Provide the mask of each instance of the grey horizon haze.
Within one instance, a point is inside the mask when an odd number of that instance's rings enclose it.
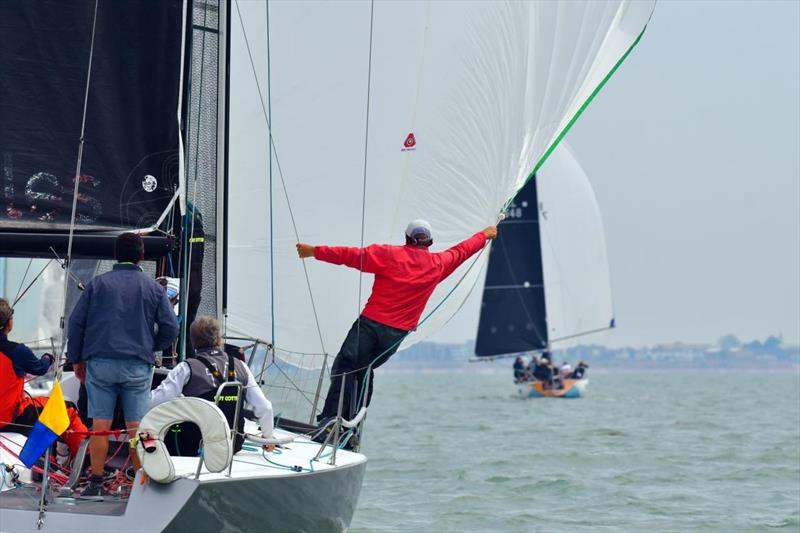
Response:
[[[711,343],[728,332],[747,340],[780,333],[786,343],[800,343],[800,2],[701,2],[661,1],[639,45],[586,110],[565,139],[590,178],[604,219],[617,326],[613,332],[581,339],[585,343],[640,346],[674,342]],[[475,338],[480,300],[480,285],[460,313],[431,341],[456,342]]]

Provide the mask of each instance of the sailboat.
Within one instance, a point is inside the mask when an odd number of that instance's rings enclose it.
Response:
[[[478,359],[514,356],[528,352],[546,352],[589,335],[600,333],[615,327],[615,322],[604,233],[599,207],[587,176],[566,144],[561,142],[542,168],[522,189],[510,205],[500,226],[499,237],[493,245],[487,269],[475,349]],[[589,379],[538,380],[528,376],[524,379],[515,379],[514,385],[519,396],[525,398],[578,398],[586,395]]]
[[[4,47],[0,51],[0,108],[0,135],[6,211],[0,222],[0,256],[58,258],[65,267],[63,323],[69,314],[69,292],[79,290],[73,269],[78,260],[97,261],[96,273],[109,269],[115,236],[126,230],[145,234],[147,273],[181,277],[181,316],[189,314],[189,297],[199,286],[199,313],[220,317],[227,341],[240,347],[276,409],[275,453],[262,452],[254,421],[245,426],[246,447],[234,455],[229,445],[233,436],[214,404],[193,398],[175,399],[151,410],[141,423],[158,433],[150,452],[136,444],[144,465],[134,481],[117,483],[118,495],[101,502],[80,499],[81,462],[23,469],[14,457],[26,436],[0,432],[0,462],[14,466],[0,489],[2,529],[24,531],[345,530],[351,522],[368,461],[348,439],[358,429],[363,439],[366,405],[349,421],[340,412],[325,443],[312,440],[333,356],[370,290],[368,279],[297,259],[293,244],[299,241],[346,245],[400,241],[407,221],[424,215],[434,227],[436,246],[447,247],[492,222],[550,152],[639,41],[652,12],[653,2],[614,1],[580,4],[407,2],[333,3],[286,2],[82,0],[67,5],[37,0],[17,0],[0,3]],[[458,310],[471,291],[488,254],[482,253],[437,288],[417,330],[404,341],[406,347],[432,334]],[[193,421],[210,435],[202,457],[171,457],[163,452],[163,430],[178,421]],[[65,372],[61,377],[66,398],[76,399],[76,381]],[[63,349],[67,336],[60,330],[53,342]],[[192,262],[202,251],[202,269]]]

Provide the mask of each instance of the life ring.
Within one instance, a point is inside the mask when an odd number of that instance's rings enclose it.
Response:
[[[150,434],[154,439],[145,446],[142,437],[138,439],[136,450],[144,471],[151,480],[161,483],[170,483],[176,479],[174,464],[164,442],[167,432],[172,425],[185,422],[193,422],[199,427],[203,441],[203,463],[209,472],[221,472],[229,466],[232,456],[231,432],[225,415],[215,404],[203,399],[191,397],[183,397],[170,400],[158,405],[146,413],[139,425],[138,434]]]

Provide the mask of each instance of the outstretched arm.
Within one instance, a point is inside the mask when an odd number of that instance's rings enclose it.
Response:
[[[346,266],[369,273],[378,273],[384,268],[385,263],[380,245],[372,245],[365,248],[348,247],[315,246],[302,243],[298,243],[296,247],[300,258],[304,258],[313,257],[318,260],[334,264]]]
[[[444,267],[441,278],[442,280],[449,276],[454,270],[470,257],[483,248],[487,240],[492,240],[496,238],[497,234],[497,227],[490,226],[479,232],[478,232],[468,239],[440,253],[443,260],[442,263]]]

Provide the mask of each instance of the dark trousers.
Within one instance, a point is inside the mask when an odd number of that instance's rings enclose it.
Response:
[[[346,374],[345,379],[342,413],[346,419],[351,419],[360,409],[359,400],[363,394],[364,381],[367,375],[367,366],[371,364],[369,382],[369,389],[366,393],[366,406],[370,402],[373,390],[374,374],[372,370],[383,364],[397,351],[402,340],[409,332],[378,323],[362,316],[355,321],[334,361],[331,372],[331,381],[322,412],[317,418],[321,420],[337,415],[342,379],[342,374]]]

